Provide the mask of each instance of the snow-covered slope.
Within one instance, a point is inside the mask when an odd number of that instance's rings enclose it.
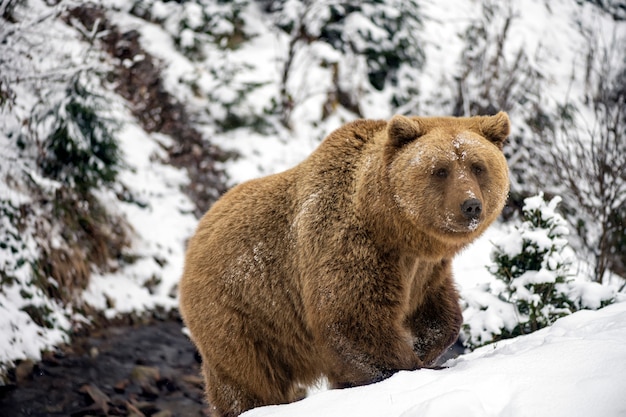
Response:
[[[620,303],[595,311],[581,311],[559,320],[552,326],[529,335],[487,346],[448,362],[444,370],[420,370],[412,372],[401,372],[377,384],[349,389],[324,391],[292,404],[259,408],[242,414],[247,417],[320,417],[422,417],[431,416],[498,417],[587,417],[592,416],[617,417],[626,415],[626,401],[623,394],[626,383],[626,303]]]

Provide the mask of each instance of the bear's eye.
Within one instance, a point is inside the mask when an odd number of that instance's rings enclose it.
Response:
[[[439,178],[443,179],[447,178],[449,173],[447,169],[445,168],[438,168],[434,173],[435,176]]]
[[[473,174],[476,175],[481,175],[485,170],[483,166],[478,164],[473,164],[471,168]]]

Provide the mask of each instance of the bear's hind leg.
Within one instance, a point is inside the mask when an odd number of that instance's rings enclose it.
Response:
[[[205,382],[205,389],[207,400],[209,404],[211,417],[235,417],[247,410],[263,405],[262,401],[244,389],[244,388],[227,377],[222,375],[218,376],[214,370],[203,364],[203,370]]]
[[[273,380],[260,376],[260,369],[248,369],[249,373],[243,382],[235,381],[230,377],[203,364],[203,371],[205,379],[207,400],[211,409],[211,417],[234,417],[250,409],[261,406],[288,403],[303,398],[305,391],[300,389],[290,382],[284,381],[278,384]]]

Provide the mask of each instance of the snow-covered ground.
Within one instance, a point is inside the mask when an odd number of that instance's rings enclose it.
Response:
[[[481,417],[501,416],[512,417],[587,417],[592,416],[613,417],[626,416],[626,401],[623,394],[626,383],[626,303],[619,303],[596,311],[581,311],[559,320],[552,326],[529,335],[511,339],[487,346],[448,362],[444,370],[421,370],[410,372],[403,371],[382,382],[367,386],[341,390],[332,390],[316,393],[301,401],[285,405],[262,407],[242,414],[247,417],[311,416],[340,417],[446,417],[450,416]]]

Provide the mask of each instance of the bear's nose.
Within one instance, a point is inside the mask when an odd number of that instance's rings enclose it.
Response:
[[[465,201],[461,204],[461,209],[463,216],[469,219],[475,219],[479,217],[482,211],[482,205],[481,201],[475,198],[472,198]]]

